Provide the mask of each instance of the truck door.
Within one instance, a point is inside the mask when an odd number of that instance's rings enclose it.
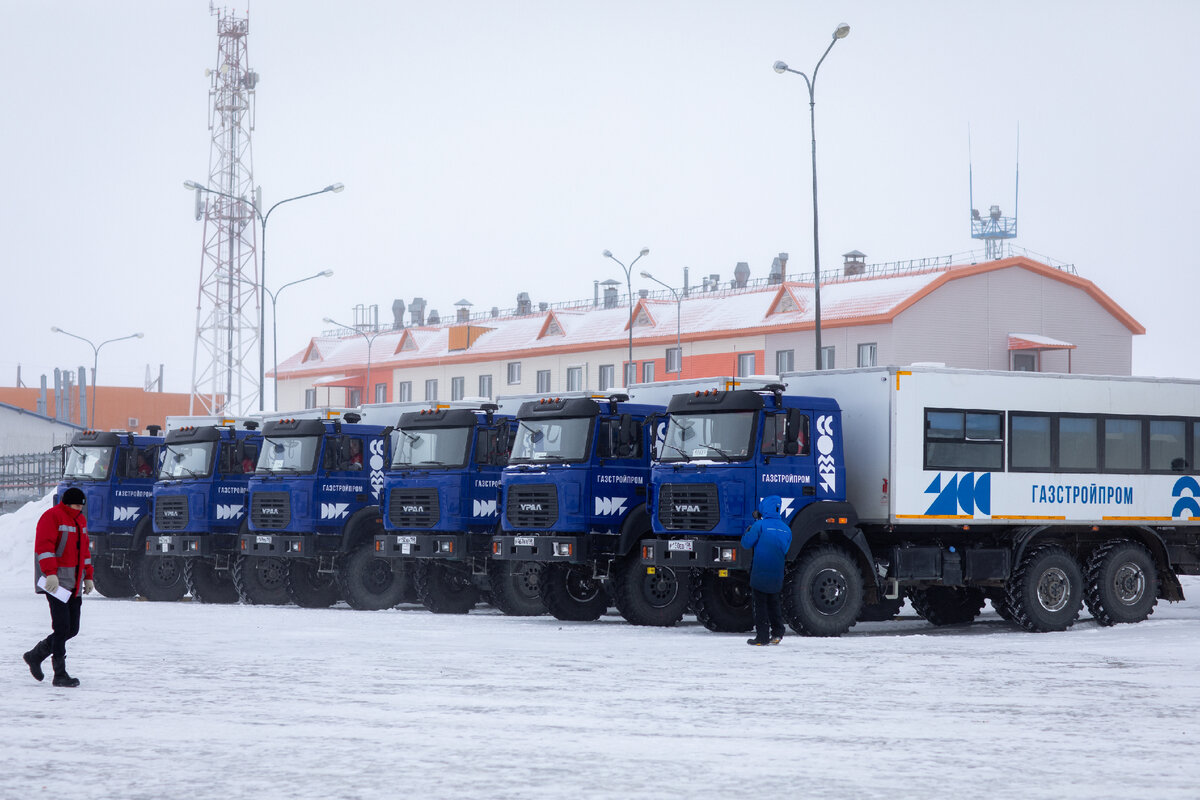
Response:
[[[816,500],[816,465],[811,446],[811,414],[797,409],[764,412],[760,450],[762,465],[759,472],[758,499],[778,494],[782,499],[782,516],[786,522],[801,508]]]

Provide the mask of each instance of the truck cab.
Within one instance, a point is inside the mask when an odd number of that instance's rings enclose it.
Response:
[[[233,576],[241,599],[253,603],[283,603],[289,600],[305,607],[326,607],[337,601],[339,593],[335,578],[336,560],[362,540],[371,540],[381,528],[378,500],[384,481],[384,471],[388,458],[388,427],[362,423],[360,414],[330,412],[330,417],[314,418],[284,417],[264,422],[262,450],[253,476],[249,479],[249,529],[240,534]]]
[[[500,473],[507,462],[516,422],[513,416],[499,413],[496,404],[483,404],[476,408],[434,408],[403,413],[391,437],[392,462],[386,475],[382,499],[384,533],[375,537],[373,557],[387,560],[391,572],[411,568],[418,598],[429,610],[440,613],[464,613],[474,606],[486,585],[491,541],[499,521]],[[347,601],[356,607],[389,607],[399,601],[395,590],[383,597],[378,589],[388,582],[377,565],[373,581],[369,565],[358,565],[353,556],[347,560]]]
[[[168,567],[164,574],[154,575],[156,565],[144,559],[145,540],[151,533],[150,502],[161,455],[162,437],[157,434],[157,427],[152,427],[147,435],[125,432],[79,431],[63,449],[63,474],[55,494],[55,502],[69,488],[81,488],[87,499],[85,514],[87,519],[97,591],[108,597],[129,597],[139,593],[150,599],[179,599],[185,591],[182,572]]]
[[[165,438],[162,465],[153,492],[153,524],[155,536],[147,540],[146,557],[162,559],[181,559],[186,586],[195,601],[202,602],[233,603],[239,599],[232,580],[232,564],[238,552],[238,534],[246,529],[248,486],[261,450],[262,438],[257,422],[246,420],[239,429],[235,420],[225,420],[223,424],[188,424],[171,427],[172,420],[168,420],[169,429]]]
[[[563,620],[594,620],[606,611],[611,598],[607,582],[650,529],[646,501],[655,416],[664,410],[661,406],[629,402],[626,395],[544,398],[523,403],[517,414],[518,426],[509,462],[501,474],[501,533],[492,539],[492,559],[544,565],[538,580],[539,593],[549,612]],[[669,613],[683,613],[687,597],[676,603],[676,597],[686,592],[667,588]]]

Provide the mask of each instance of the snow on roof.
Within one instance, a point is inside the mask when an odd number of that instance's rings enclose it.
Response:
[[[1077,345],[1038,334],[1008,333],[1008,350],[1015,350],[1036,349],[1040,350],[1049,349],[1075,349]]]

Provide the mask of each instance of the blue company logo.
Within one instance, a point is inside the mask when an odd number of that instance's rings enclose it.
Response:
[[[956,516],[964,514],[973,516],[977,512],[990,516],[990,493],[991,473],[982,473],[977,479],[974,472],[959,476],[953,473],[943,486],[942,476],[939,472],[924,493],[938,495],[924,514],[934,516]]]
[[[1193,519],[1200,518],[1200,485],[1194,477],[1182,477],[1176,482],[1170,496],[1181,498],[1175,503],[1172,513],[1172,517],[1182,517],[1185,511],[1189,512]],[[1190,495],[1184,493],[1190,491]]]

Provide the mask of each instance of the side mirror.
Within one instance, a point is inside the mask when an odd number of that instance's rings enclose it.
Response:
[[[786,428],[785,441],[791,444],[796,443],[799,439],[801,426],[804,420],[804,414],[798,409],[792,408],[787,410],[787,424]],[[789,453],[794,452],[789,449]]]
[[[630,414],[622,414],[619,419],[618,436],[618,448],[617,453],[619,457],[630,457],[636,452],[638,437],[640,433],[640,427],[634,420]]]

